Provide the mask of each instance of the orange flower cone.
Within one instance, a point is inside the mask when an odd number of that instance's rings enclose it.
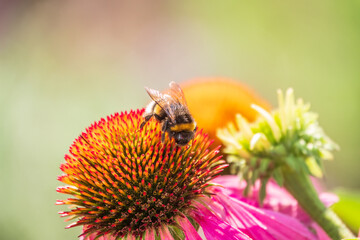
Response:
[[[203,199],[209,199],[210,193],[208,189],[211,180],[221,173],[227,165],[218,153],[218,148],[209,148],[212,142],[205,133],[199,130],[191,143],[185,147],[178,147],[173,139],[166,138],[165,142],[161,142],[161,126],[155,119],[150,120],[141,130],[140,125],[144,120],[143,115],[144,109],[127,112],[117,113],[94,123],[74,141],[65,157],[65,161],[60,168],[64,174],[58,177],[58,180],[68,185],[56,188],[59,193],[73,195],[68,199],[56,201],[58,205],[70,205],[70,210],[60,212],[61,216],[66,217],[70,220],[78,219],[67,227],[83,226],[82,240],[103,239],[155,239],[155,235],[163,239],[172,239],[171,234],[178,231],[192,231],[192,226],[188,219],[196,208],[195,203]],[[198,239],[196,232],[187,239]],[[191,234],[186,232],[182,234]]]

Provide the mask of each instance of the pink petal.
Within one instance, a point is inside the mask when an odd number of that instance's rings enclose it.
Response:
[[[152,228],[148,230],[145,232],[145,239],[148,240],[155,240],[155,236],[154,231]]]
[[[319,225],[314,223],[313,226],[313,227],[315,230],[317,234],[319,240],[331,240],[331,239],[326,233]]]
[[[197,209],[192,212],[193,218],[199,223],[203,230],[207,240],[253,240],[237,229],[234,228],[227,223],[223,221],[202,205],[198,203]]]
[[[270,217],[262,220],[265,224],[267,224],[269,228],[269,232],[275,236],[279,235],[278,239],[313,239],[317,239],[301,222],[296,219],[283,214],[268,210],[264,210],[264,216]]]
[[[96,240],[94,239],[99,240],[114,240],[117,238],[107,235],[96,238],[97,235],[96,234],[92,234],[87,237],[86,238],[83,236],[80,237],[79,240]]]
[[[223,205],[226,217],[225,221],[230,221],[238,226],[243,231],[255,239],[272,239],[285,240],[292,239],[303,240],[316,239],[314,235],[302,224],[296,219],[283,214],[268,210],[256,208],[248,204],[231,197],[227,196],[221,192],[222,188],[217,188],[219,189],[214,197],[217,201]]]
[[[235,198],[240,199],[244,198],[242,194],[242,193],[246,186],[246,182],[244,181],[240,181],[239,177],[236,175],[222,175],[212,180],[212,183],[218,184],[224,187],[225,190],[226,188],[227,194],[227,195],[231,196]]]
[[[330,207],[331,206],[335,203],[339,201],[339,197],[336,195],[332,193],[322,192],[324,193],[321,193],[319,197],[322,202],[323,202],[326,207]]]
[[[262,207],[263,208],[271,210],[285,214],[296,218],[308,226],[312,225],[312,220],[302,209],[298,204],[298,202],[289,194],[285,188],[281,187],[273,181],[269,181],[267,185],[267,194]],[[248,196],[244,197],[242,194],[246,186],[246,182],[239,180],[238,176],[234,175],[223,175],[225,176],[220,176],[213,180],[212,182],[220,185],[224,187],[222,192],[227,195],[249,204],[253,206],[260,207],[258,200],[260,185],[259,181],[255,183],[254,187]],[[328,207],[338,201],[338,198],[335,194],[323,192],[319,194],[319,196],[322,202]],[[316,179],[312,179],[314,186],[321,190],[320,183]]]
[[[195,228],[193,226],[190,221],[189,221],[187,217],[183,216],[182,218],[181,216],[176,218],[177,223],[181,226],[186,238],[186,240],[202,240],[202,239]]]
[[[93,239],[100,240],[116,240],[116,238],[109,234],[107,234],[107,235],[96,238],[97,236],[97,234],[95,233],[93,233],[89,235],[85,237],[86,236],[83,236],[79,237],[79,240],[95,240]],[[87,225],[83,226],[83,232],[89,227],[85,226]]]
[[[165,240],[174,240],[167,227],[166,226],[162,226],[159,230],[160,230],[160,239]]]
[[[128,235],[126,239],[129,240],[136,240],[136,237],[131,234],[129,235]],[[109,240],[110,240],[110,239],[109,238]]]
[[[250,213],[246,207],[238,206],[239,207],[238,211],[233,211],[232,207],[230,207],[224,202],[220,200],[221,204],[224,206],[223,210],[225,214],[221,214],[225,217],[223,219],[228,221],[232,226],[236,226],[238,228],[243,232],[252,238],[257,239],[261,239],[276,240],[272,235],[267,232],[267,227]],[[245,203],[243,203],[249,206],[251,206]]]

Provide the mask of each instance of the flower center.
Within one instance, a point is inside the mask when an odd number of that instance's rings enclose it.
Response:
[[[69,227],[85,225],[84,235],[95,233],[99,235],[110,234],[114,236],[123,237],[130,233],[136,236],[142,236],[147,229],[157,229],[164,224],[174,225],[176,216],[186,214],[193,199],[206,194],[207,182],[220,173],[225,166],[224,161],[217,156],[217,150],[206,150],[210,144],[207,135],[197,132],[194,140],[184,147],[177,147],[173,139],[167,138],[162,144],[160,125],[156,120],[151,120],[142,129],[138,128],[143,120],[142,116],[143,110],[126,113],[116,114],[93,124],[76,140],[70,148],[71,155],[65,155],[66,163],[61,166],[61,170],[65,173],[59,180],[73,187],[59,187],[58,192],[74,195],[76,197],[65,200],[60,200],[57,204],[69,204],[77,206],[70,211],[62,212],[63,216],[68,216],[72,219],[77,217],[81,219]]]

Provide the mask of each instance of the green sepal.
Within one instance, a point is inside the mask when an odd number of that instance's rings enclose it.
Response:
[[[259,170],[255,169],[252,173],[251,181],[251,185],[254,185],[256,181],[259,177]]]
[[[160,235],[158,232],[155,234],[155,240],[161,240]]]
[[[173,226],[169,226],[168,228],[170,233],[174,239],[175,240],[183,240],[185,239],[185,235],[183,231],[184,230],[182,230],[177,227]]]
[[[190,222],[197,231],[200,227],[199,223],[196,222],[193,218],[189,217],[187,217]]]
[[[263,204],[263,202],[266,196],[266,186],[269,179],[270,178],[263,178],[262,180],[261,178],[261,183],[259,195],[259,201],[261,207]]]
[[[272,152],[274,156],[275,154],[275,158],[277,156],[283,156],[287,154],[286,147],[285,149],[284,145],[281,144],[280,146],[280,144],[275,146],[272,148]]]
[[[301,158],[293,156],[294,155],[290,155],[286,157],[285,156],[285,161],[288,167],[293,171],[298,172],[302,170],[303,168],[302,164],[300,163],[304,161]]]
[[[266,173],[268,169],[269,163],[270,165],[271,160],[266,158],[264,158],[260,160],[260,164],[259,169],[260,173]]]
[[[95,236],[94,240],[98,240],[100,238],[105,237],[102,235],[98,235],[96,236]]]
[[[276,141],[272,130],[269,124],[267,124],[269,123],[265,121],[263,122],[259,122],[258,130],[252,131],[255,132],[260,132],[264,134],[271,143],[276,143]]]
[[[250,173],[251,171],[248,166],[244,166],[242,170],[243,172],[243,177],[246,181],[247,180],[250,178]]]
[[[252,169],[256,168],[258,160],[258,158],[254,157],[250,159],[249,164],[249,165]]]
[[[243,192],[243,194],[244,196],[248,196],[251,186],[251,185],[247,179],[246,181],[247,183],[245,188]]]
[[[315,158],[311,157],[308,157],[305,161],[307,168],[312,176],[319,178],[322,178],[323,175],[322,170]]]
[[[274,179],[280,187],[283,187],[284,181],[283,173],[282,172],[280,168],[276,168],[273,172],[273,174],[272,175]]]

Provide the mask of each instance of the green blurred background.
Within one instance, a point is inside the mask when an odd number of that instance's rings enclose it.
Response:
[[[142,107],[149,99],[142,86],[150,86],[156,89],[164,89],[170,81],[180,82],[194,77],[221,76],[238,79],[252,88],[271,103],[276,104],[276,89],[293,87],[296,94],[312,104],[312,109],[320,114],[320,121],[325,130],[341,147],[334,161],[326,163],[326,185],[331,189],[342,187],[355,190],[360,190],[359,155],[360,128],[358,123],[360,118],[360,0],[281,1],[277,0],[251,1],[144,1],[32,1],[0,0],[0,190],[0,239],[26,239],[31,240],[54,239],[75,239],[81,229],[63,230],[66,225],[56,212],[64,209],[55,205],[56,199],[65,199],[54,190],[60,183],[55,178],[61,174],[59,167],[74,138],[95,120],[115,112]]]

